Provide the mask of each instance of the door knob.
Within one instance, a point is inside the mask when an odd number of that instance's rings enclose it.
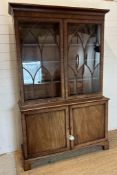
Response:
[[[75,140],[75,137],[73,135],[69,135],[69,140],[71,141]]]

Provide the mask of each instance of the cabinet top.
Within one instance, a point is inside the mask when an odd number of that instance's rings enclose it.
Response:
[[[84,13],[90,13],[98,15],[102,15],[108,12],[110,10],[108,9],[104,9],[88,8],[74,7],[62,6],[42,5],[33,4],[17,3],[9,3],[9,14],[14,15],[15,10],[16,11],[20,11],[24,12],[29,11],[36,12],[40,12],[44,13],[42,12],[59,13],[68,13],[66,12],[73,14],[78,14],[83,12]]]

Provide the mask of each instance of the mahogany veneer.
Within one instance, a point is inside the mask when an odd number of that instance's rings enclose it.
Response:
[[[20,91],[20,96],[19,105],[21,113],[23,137],[23,145],[24,169],[29,170],[34,162],[51,156],[52,154],[61,155],[65,152],[70,152],[75,149],[100,145],[105,149],[109,149],[108,136],[108,98],[103,96],[103,67],[104,33],[104,20],[105,14],[110,10],[71,7],[51,6],[39,5],[23,4],[9,3],[9,13],[13,16],[14,22],[16,41],[17,54],[18,72]]]

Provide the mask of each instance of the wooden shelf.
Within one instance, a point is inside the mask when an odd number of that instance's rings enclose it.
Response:
[[[82,46],[82,44],[78,43],[79,44],[75,43],[73,43],[69,45],[69,47],[72,46],[73,47],[78,46]],[[94,48],[95,44],[94,43],[92,44],[87,44],[87,46],[93,46]]]
[[[50,61],[44,60],[43,63],[47,62],[48,63],[56,62],[54,63],[58,62],[57,63],[59,62],[60,64],[61,61],[54,60],[56,61],[52,60],[48,60]],[[40,62],[42,61],[40,60],[27,61],[25,61],[24,59],[22,63],[28,63],[41,61]]]
[[[27,44],[22,44],[22,46],[30,47],[35,46],[40,46],[38,45],[42,46],[43,45],[45,47],[46,45],[46,47],[50,46],[48,47],[54,47],[52,46],[56,47],[55,46],[57,47],[57,44],[45,43],[47,44],[41,43],[43,44],[37,44],[35,43],[36,44],[31,43],[33,44],[29,43],[25,43]]]
[[[61,83],[61,81],[44,81],[46,82],[42,82],[35,84],[23,84],[26,86],[32,86],[41,85],[54,83]]]
[[[81,79],[77,79],[77,81],[88,81],[92,79],[93,78],[85,78]],[[68,79],[68,81],[76,81],[76,79],[74,78],[72,79]],[[94,77],[93,80],[99,80],[99,77]]]

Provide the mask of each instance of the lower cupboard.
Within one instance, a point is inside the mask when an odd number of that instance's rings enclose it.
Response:
[[[63,106],[48,107],[48,108],[44,107],[39,109],[33,110],[29,110],[22,112],[23,129],[24,141],[23,145],[23,149],[25,160],[25,170],[30,169],[29,167],[35,160],[43,158],[49,156],[53,154],[59,154],[63,152],[84,147],[96,145],[101,145],[104,149],[108,149],[107,128],[107,117],[108,99],[104,98],[106,99],[96,101],[92,101],[80,104],[75,104],[71,105],[67,104]]]

